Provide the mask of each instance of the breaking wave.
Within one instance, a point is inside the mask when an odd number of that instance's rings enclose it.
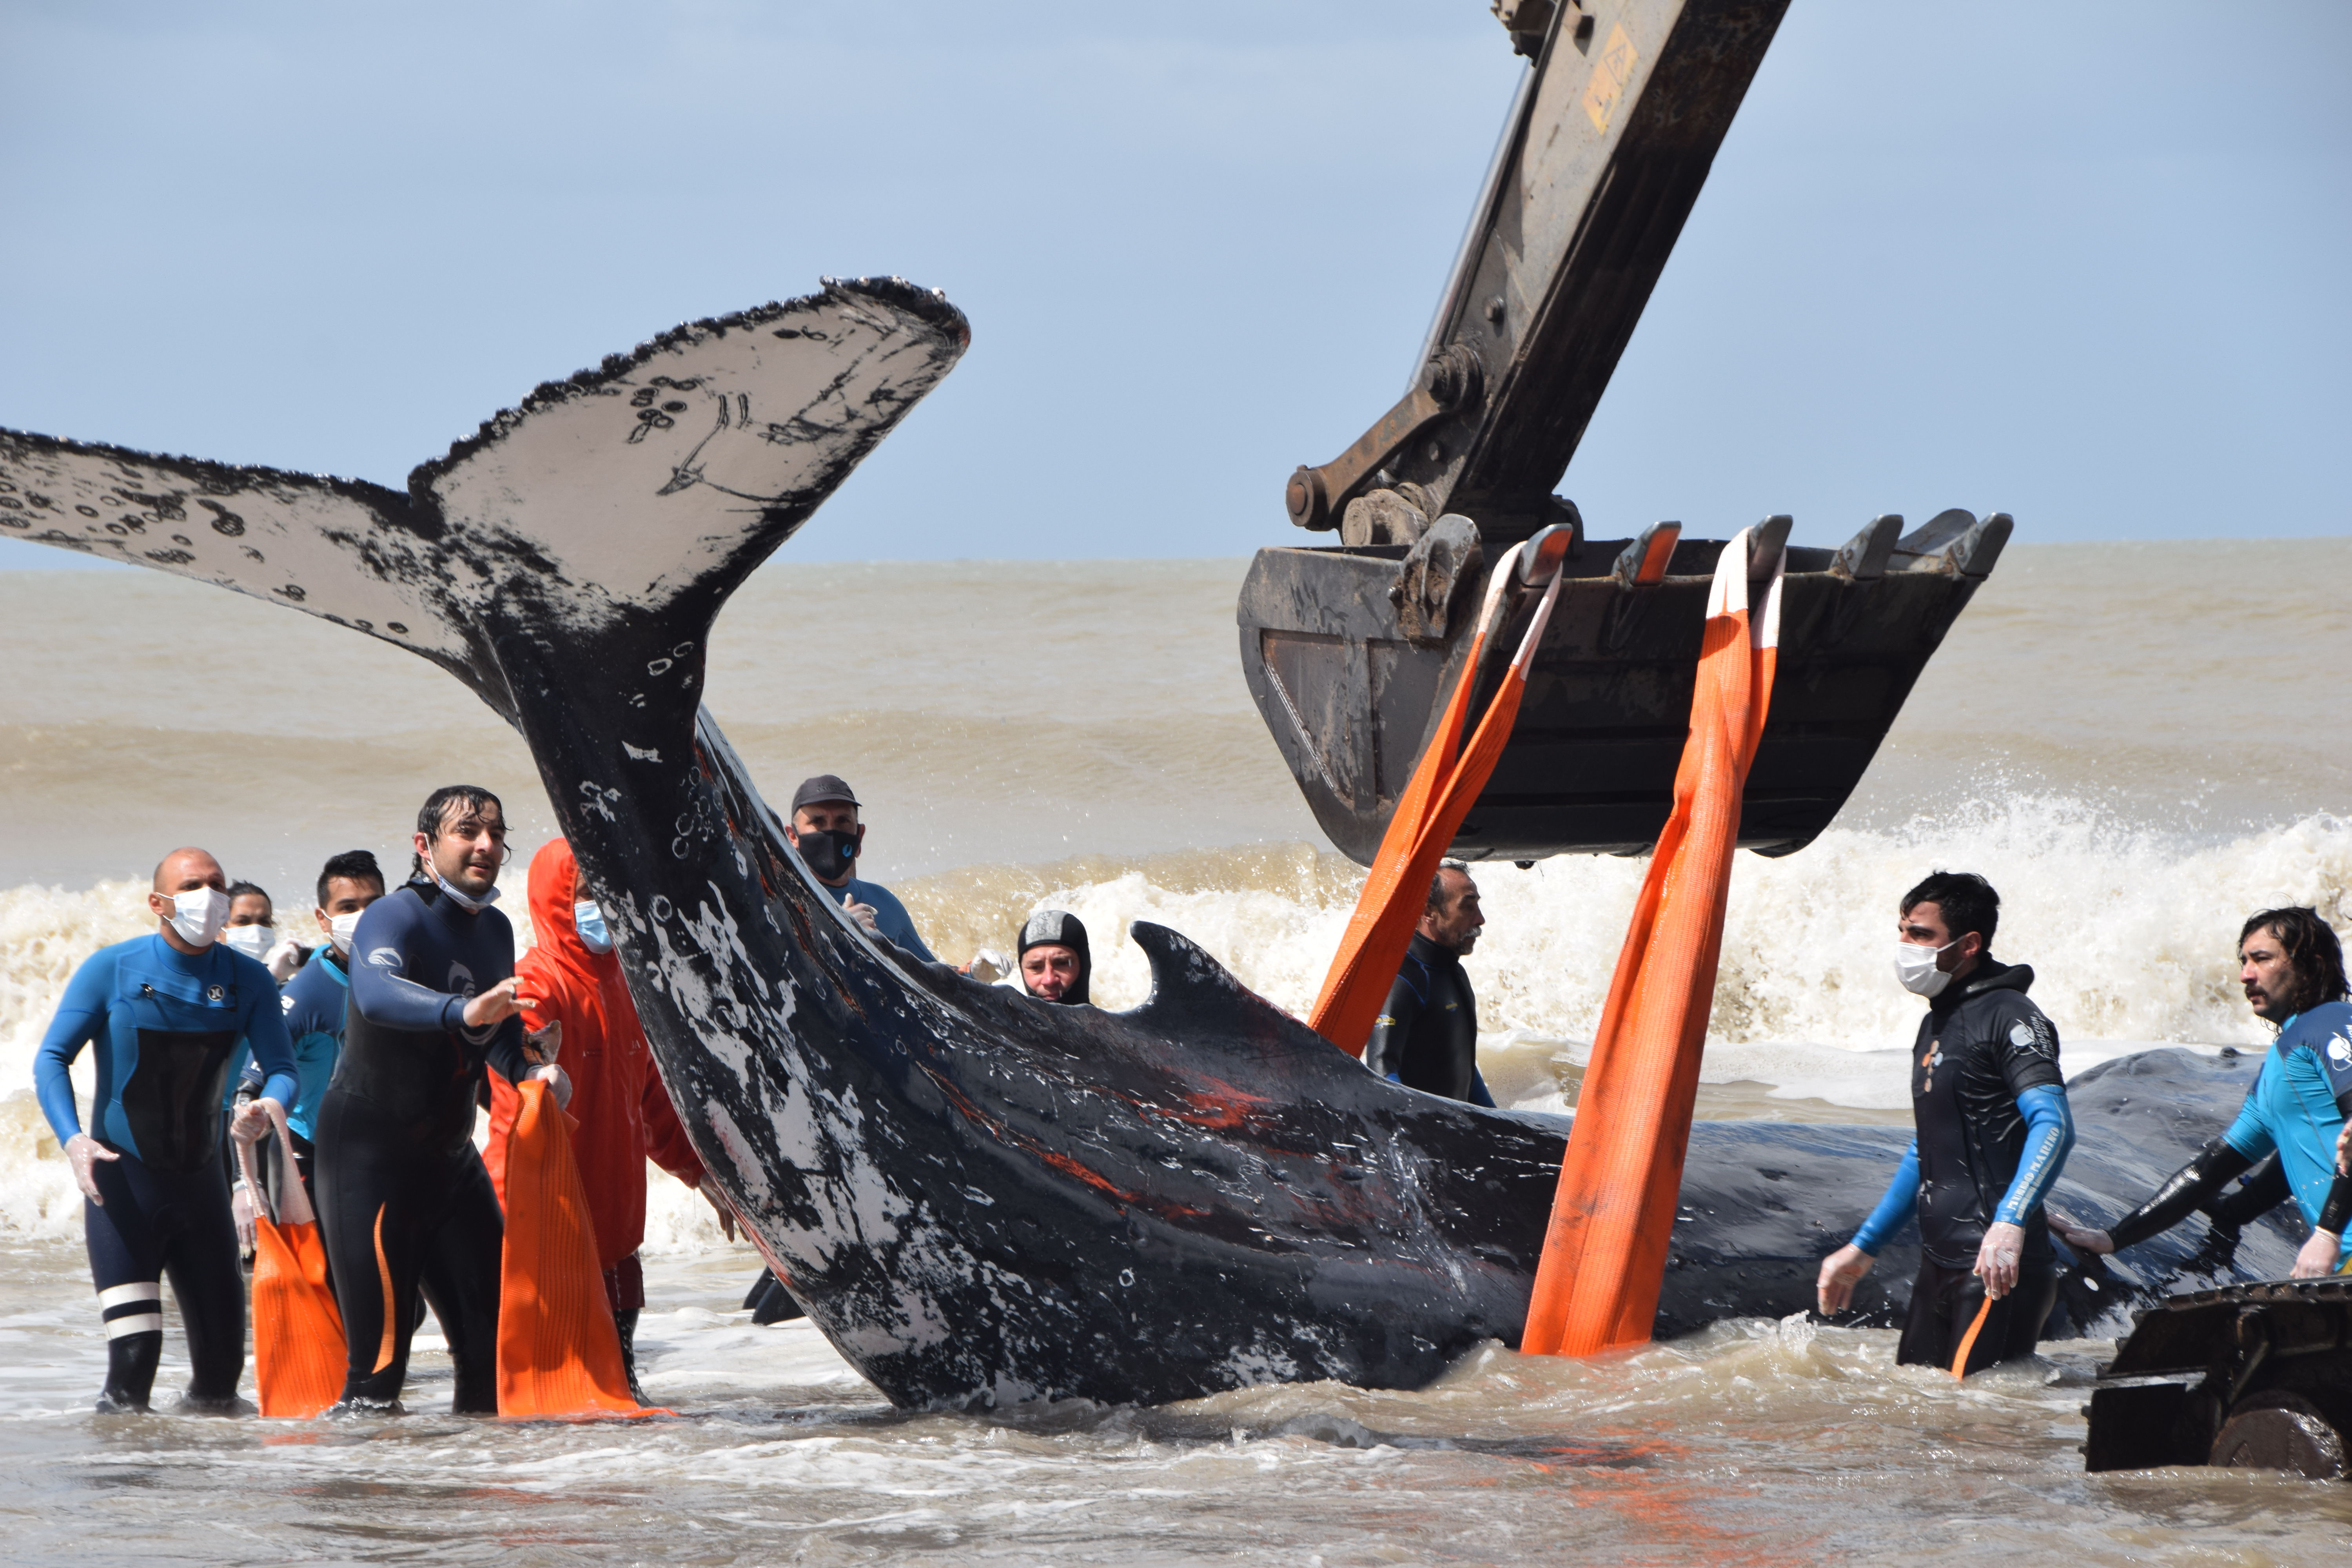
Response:
[[[1906,1108],[1902,1065],[1919,1005],[1894,985],[1887,952],[1896,897],[1930,868],[1981,871],[2004,895],[1998,952],[2037,969],[2036,997],[2060,1026],[2071,1070],[2150,1042],[2259,1046],[2267,1037],[2237,994],[2232,949],[2240,921],[2256,907],[2312,904],[2341,930],[2352,927],[2352,822],[2322,814],[2221,845],[2182,845],[2070,797],[2022,795],[1884,831],[1833,829],[1796,857],[1738,858],[1705,1074],[1708,1084],[1762,1086],[1746,1099],[1717,1091],[1700,1114],[1787,1115],[1797,1100],[1882,1115]],[[1140,952],[1122,936],[1130,921],[1150,920],[1184,932],[1276,1005],[1302,1015],[1309,1006],[1360,884],[1361,871],[1336,854],[1292,844],[1026,865],[982,865],[902,882],[898,888],[933,949],[950,963],[1009,947],[1024,918],[1037,907],[1068,908],[1087,921],[1097,954],[1097,1000],[1118,1008],[1141,1001],[1150,979]],[[1569,1104],[1644,866],[1639,859],[1562,857],[1523,870],[1506,864],[1477,867],[1488,926],[1468,966],[1481,1001],[1483,1064],[1499,1099],[1532,1108]],[[0,1230],[62,1236],[74,1230],[79,1199],[29,1091],[33,1050],[75,965],[99,947],[150,929],[141,883],[110,880],[79,891],[26,886],[0,891]],[[719,1240],[703,1203],[657,1173],[651,1179],[647,1248],[691,1251]],[[286,909],[280,921],[307,928],[309,911]],[[77,1075],[85,1098],[91,1089],[87,1054]]]

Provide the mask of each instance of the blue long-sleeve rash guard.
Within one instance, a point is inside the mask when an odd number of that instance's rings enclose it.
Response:
[[[2345,1121],[2343,1106],[2352,1095],[2352,1005],[2338,1001],[2316,1005],[2289,1019],[2263,1061],[2237,1116],[2223,1136],[2232,1149],[2252,1161],[2276,1151],[2303,1218],[2315,1228],[2336,1176],[2335,1149]],[[2352,1237],[2347,1237],[2340,1257],[2352,1258]]]
[[[1994,1222],[2022,1226],[2045,1199],[2076,1139],[2071,1111],[2062,1089],[2039,1085],[2021,1092],[2017,1103],[2027,1128],[2024,1149],[2016,1172],[1993,1217]],[[1913,1140],[1880,1202],[1852,1239],[1853,1247],[1873,1258],[1914,1215],[1921,1181],[1916,1140]]]
[[[132,1157],[173,1167],[206,1153],[197,1122],[215,1115],[233,1044],[242,1034],[265,1073],[263,1095],[290,1104],[297,1089],[295,1063],[274,980],[262,963],[216,942],[194,954],[182,953],[156,932],[103,948],[77,969],[36,1055],[35,1083],[42,1110],[60,1144],[82,1131],[69,1068],[86,1045],[98,1042],[94,1136]]]

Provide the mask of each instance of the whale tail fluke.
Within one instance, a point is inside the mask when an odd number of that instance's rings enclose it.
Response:
[[[405,493],[362,482],[151,454],[0,430],[0,533],[193,577],[305,611],[407,647],[457,675],[511,722],[520,718],[497,648],[507,638],[562,639],[575,655],[609,644],[633,661],[647,644],[688,649],[677,658],[698,670],[705,631],[730,592],[814,512],[865,456],[955,363],[970,341],[966,319],[940,294],[890,279],[827,281],[821,294],[685,325],[566,380],[549,383],[412,475]],[[671,687],[694,704],[696,682]]]

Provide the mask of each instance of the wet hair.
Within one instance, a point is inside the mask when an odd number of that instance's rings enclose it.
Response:
[[[318,878],[315,895],[317,907],[323,909],[329,901],[329,883],[336,879],[373,882],[380,892],[386,886],[381,868],[371,852],[364,850],[351,850],[335,855],[326,861]]]
[[[1907,892],[1901,900],[1898,912],[1907,916],[1919,903],[1933,902],[1938,906],[1945,926],[1954,941],[1971,931],[1979,934],[1984,951],[1990,952],[1998,927],[2000,900],[1993,887],[1979,875],[1937,870]]]
[[[2292,906],[2261,910],[2244,921],[2239,940],[2240,949],[2256,931],[2266,930],[2278,940],[2298,984],[2297,1012],[2323,1003],[2346,999],[2348,989],[2341,943],[2334,930],[2310,907]]]
[[[270,909],[274,917],[275,911],[274,900],[266,889],[252,882],[240,880],[231,884],[227,890],[227,895],[232,904],[238,897],[252,896],[260,898]]]
[[[1424,907],[1424,914],[1434,915],[1443,913],[1446,907],[1445,874],[1450,871],[1459,873],[1467,879],[1470,874],[1468,865],[1458,859],[1447,858],[1441,861],[1431,884]]]
[[[503,818],[503,804],[495,794],[479,786],[455,784],[434,791],[419,810],[415,831],[427,837],[428,843],[436,838],[450,817],[481,812],[486,807],[496,807]],[[423,855],[412,853],[412,879],[425,879],[428,874]]]

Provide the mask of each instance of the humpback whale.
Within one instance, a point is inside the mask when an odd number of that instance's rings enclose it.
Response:
[[[847,1361],[899,1405],[959,1407],[1048,1397],[1155,1404],[1284,1379],[1417,1386],[1482,1340],[1517,1340],[1559,1167],[1567,1121],[1459,1105],[1378,1079],[1169,929],[1133,927],[1152,970],[1150,999],[1124,1014],[1052,1005],[913,960],[855,925],[810,877],[700,700],[708,632],[725,600],[952,367],[970,340],[964,317],[940,295],[892,279],[827,281],[818,295],[687,324],[532,395],[414,473],[406,489],[0,431],[0,531],[163,570],[286,605],[412,650],[454,675],[520,731],[617,943],[660,1072],[702,1160],[782,1281]],[[1694,1131],[1659,1331],[1732,1315],[1803,1310],[1818,1258],[1860,1223],[1902,1151],[1891,1129],[1702,1122]],[[2061,1199],[2096,1211],[2137,1196],[2227,1111],[2231,1066],[2165,1052],[2111,1083],[2135,1087],[2121,1108],[2080,1108],[2081,1142]],[[1896,1244],[1857,1303],[1864,1321],[1899,1311],[1911,1267]],[[2117,1274],[2069,1286],[2080,1326],[2101,1321],[2139,1287]],[[2281,1270],[2293,1244],[2255,1226],[2242,1251]],[[2238,1277],[2226,1245],[2205,1260],[2213,1279]]]

